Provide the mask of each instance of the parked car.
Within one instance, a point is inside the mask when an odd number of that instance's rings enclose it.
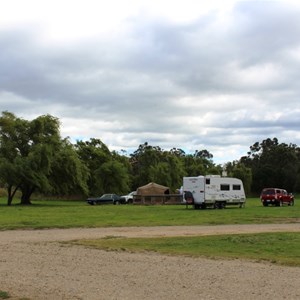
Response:
[[[92,205],[101,204],[120,204],[125,203],[124,199],[122,199],[119,195],[113,194],[104,194],[100,197],[89,198],[86,200],[88,204]]]
[[[121,196],[122,199],[125,203],[130,204],[128,203],[133,203],[133,198],[135,194],[136,196],[136,191],[134,191],[126,195]]]
[[[285,204],[293,206],[294,204],[294,197],[292,193],[288,193],[285,189],[277,188],[264,188],[261,193],[260,197],[261,201],[264,206],[268,206],[269,204],[279,206],[283,206],[281,205]]]

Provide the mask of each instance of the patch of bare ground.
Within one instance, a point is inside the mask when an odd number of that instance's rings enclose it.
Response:
[[[281,299],[300,299],[300,268],[279,266],[264,263],[239,260],[214,260],[201,258],[177,257],[148,253],[109,252],[77,246],[63,246],[58,242],[79,239],[91,239],[109,236],[140,237],[227,234],[288,231],[293,232],[300,232],[300,223],[289,223],[289,224],[204,226],[144,227],[73,229],[28,230],[4,231],[0,232],[0,290],[7,291],[13,296],[12,300],[17,299],[41,299],[45,300],[70,299],[94,300],[105,299],[192,299],[256,299]]]

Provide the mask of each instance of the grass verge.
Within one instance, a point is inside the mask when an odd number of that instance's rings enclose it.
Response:
[[[300,266],[300,255],[299,251],[300,245],[300,233],[292,233],[287,232],[283,233],[271,233],[249,234],[225,235],[214,236],[180,237],[146,238],[129,238],[107,237],[102,239],[92,240],[86,240],[72,241],[71,244],[81,245],[109,251],[118,251],[141,252],[147,251],[156,252],[169,255],[182,255],[195,257],[199,257],[235,259],[248,259],[258,261],[266,261],[274,264],[292,266]]]

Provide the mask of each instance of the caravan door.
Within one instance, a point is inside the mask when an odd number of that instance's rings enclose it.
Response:
[[[185,192],[187,191],[192,193],[194,199],[194,203],[196,204],[200,204],[204,202],[205,191],[205,187],[204,182],[205,180],[203,176],[198,176],[200,177],[184,177],[183,180],[183,191]]]

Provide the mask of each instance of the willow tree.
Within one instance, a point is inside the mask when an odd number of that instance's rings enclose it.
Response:
[[[18,118],[13,114],[9,112],[5,111],[0,118],[0,179],[2,186],[6,187],[8,196],[7,204],[11,205],[14,196],[17,191],[20,187],[22,182],[20,174],[21,170],[22,160],[22,156],[25,151],[23,141],[27,135],[27,130],[28,122],[24,120]]]
[[[80,196],[84,196],[88,195],[88,185],[87,185],[89,174],[88,168],[80,158],[76,150],[74,145],[70,143],[69,139],[63,139],[59,148],[54,155],[51,165],[49,180],[51,187],[50,193],[54,195],[65,196],[65,195]]]
[[[87,168],[89,173],[88,183],[89,193],[91,195],[100,195],[104,193],[114,193],[121,194],[129,191],[129,176],[126,165],[122,163],[122,159],[114,152],[110,152],[107,146],[99,139],[92,138],[88,141],[77,141],[76,150],[80,158]]]
[[[51,189],[51,184],[49,181],[51,166],[54,157],[60,146],[59,120],[51,115],[46,115],[40,116],[31,121],[25,120],[21,118],[17,118],[13,113],[7,112],[3,112],[0,118],[0,167],[2,171],[7,169],[7,173],[1,175],[1,181],[7,187],[8,193],[8,204],[11,204],[14,193],[18,188],[21,192],[21,204],[31,204],[30,198],[33,193],[38,190],[44,192]],[[13,175],[10,179],[11,174]]]

